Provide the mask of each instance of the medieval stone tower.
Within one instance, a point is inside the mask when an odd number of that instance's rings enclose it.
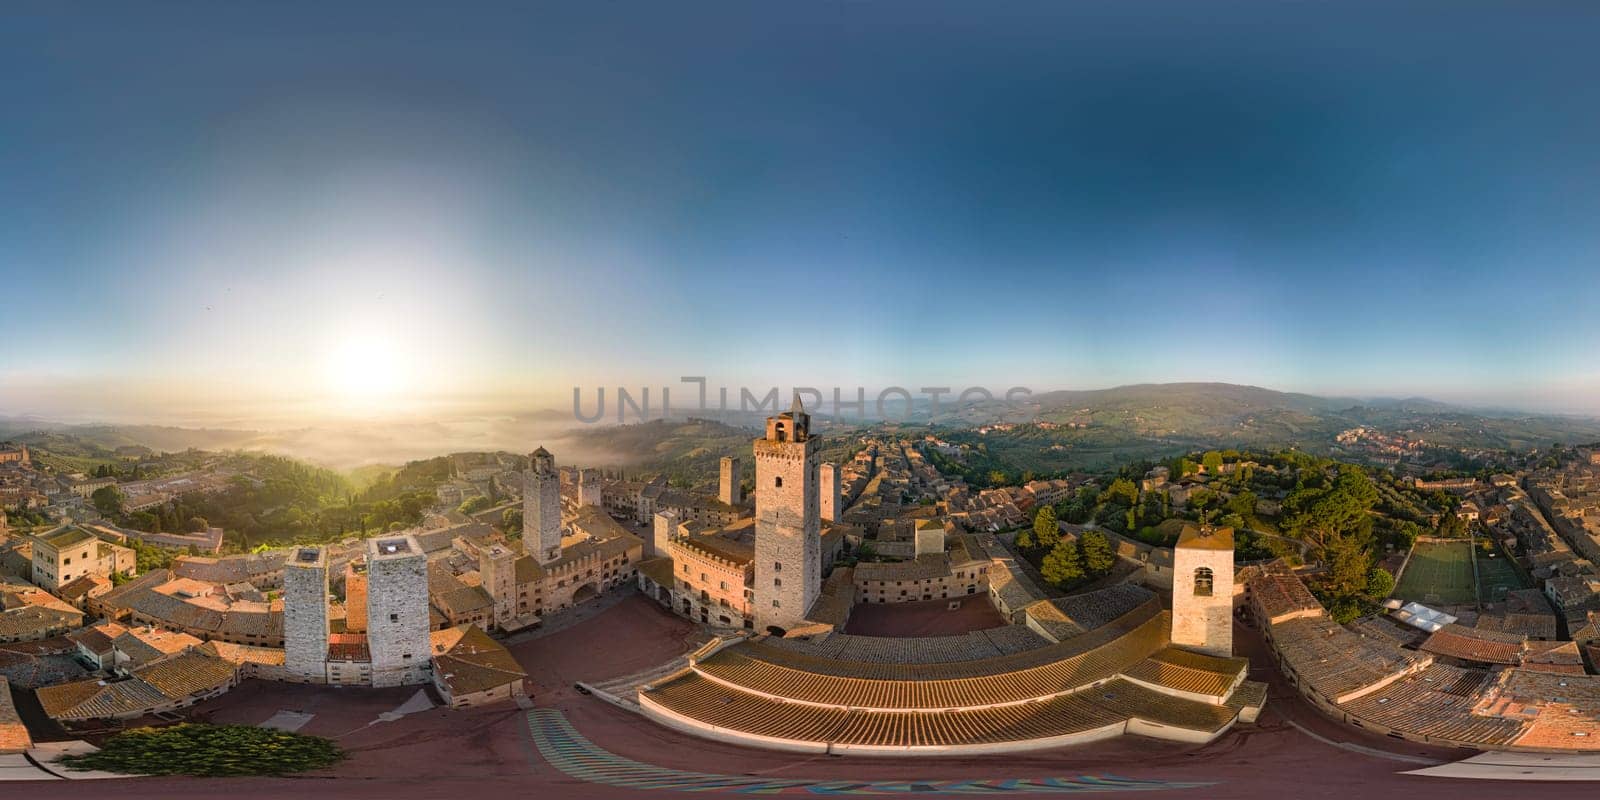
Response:
[[[578,505],[583,506],[602,506],[602,490],[601,474],[599,470],[590,468],[578,470]]]
[[[524,476],[524,498],[523,552],[542,564],[548,564],[560,559],[561,521],[560,513],[559,476],[551,454],[542,447],[530,454],[530,467]]]
[[[820,471],[820,495],[821,501],[820,515],[822,520],[830,522],[838,522],[841,511],[841,495],[840,472],[839,467],[835,464],[830,462],[821,464]]]
[[[325,682],[329,639],[329,577],[325,551],[317,547],[300,547],[294,549],[285,563],[283,579],[283,618],[285,670],[290,679],[311,682]]]
[[[722,457],[720,463],[719,500],[728,505],[738,506],[743,500],[741,466],[740,460],[735,457]]]
[[[1234,533],[1231,528],[1188,524],[1182,528],[1174,555],[1172,630],[1171,637],[1172,644],[1220,656],[1232,656],[1232,607],[1234,588]]]
[[[371,659],[373,686],[380,687],[425,683],[430,659],[430,629],[426,554],[413,536],[396,535],[372,539],[367,542],[368,587],[368,642]]]
[[[478,561],[482,588],[494,599],[493,623],[498,627],[505,628],[517,617],[518,604],[515,575],[515,564],[518,554],[510,548],[497,543],[480,547]]]
[[[755,471],[755,527],[754,614],[760,626],[786,629],[802,621],[820,592],[821,568],[817,442],[809,435],[809,418],[796,395],[791,411],[768,418],[765,437],[754,441]]]
[[[649,544],[652,557],[661,557],[670,555],[669,543],[678,530],[679,516],[676,512],[669,509],[658,512],[654,515],[652,522],[652,537]]]

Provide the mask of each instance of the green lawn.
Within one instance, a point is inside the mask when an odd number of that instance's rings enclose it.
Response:
[[[1497,549],[1493,558],[1480,549],[1476,553],[1480,589],[1484,602],[1502,602],[1508,590],[1529,588],[1523,579],[1521,572]]]
[[[1462,604],[1475,602],[1477,598],[1473,575],[1471,543],[1463,542],[1416,542],[1413,552],[1394,594],[1397,598],[1428,604]]]

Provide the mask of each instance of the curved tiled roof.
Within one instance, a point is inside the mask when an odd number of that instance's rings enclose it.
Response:
[[[1473,713],[1477,694],[1493,680],[1489,672],[1435,664],[1425,670],[1340,705],[1343,710],[1358,718],[1414,734],[1456,742],[1484,745],[1509,745],[1522,731],[1525,723],[1517,720]]]
[[[1122,671],[1125,676],[1134,680],[1178,691],[1220,698],[1225,697],[1242,681],[1248,669],[1248,659],[1240,657],[1221,658],[1168,647]]]
[[[1075,640],[1022,653],[974,661],[933,664],[882,664],[836,661],[801,654],[757,642],[726,649],[697,664],[695,669],[711,678],[761,694],[798,701],[849,707],[888,709],[945,709],[1015,703],[1049,696],[1111,678],[1166,644],[1167,614],[1160,612],[1136,623],[1115,624]]]
[[[881,637],[834,633],[818,639],[786,638],[771,638],[764,641],[768,645],[820,658],[870,663],[922,664],[961,661],[972,661],[1031,650],[1052,644],[1025,626],[1010,625],[956,635],[921,637]]]
[[[933,713],[925,711],[876,711],[789,703],[741,691],[691,673],[647,694],[643,701],[716,727],[749,735],[789,741],[901,748],[967,746],[1049,739],[1124,725],[1134,719],[1213,735],[1228,727],[1237,718],[1237,709],[1175,698],[1120,679],[1089,689],[1034,702],[997,707]]]

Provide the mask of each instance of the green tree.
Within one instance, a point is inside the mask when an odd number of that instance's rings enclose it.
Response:
[[[1106,535],[1098,530],[1091,530],[1084,533],[1079,543],[1081,548],[1085,568],[1089,574],[1097,576],[1109,573],[1116,563],[1116,556]]]
[[[102,516],[111,517],[121,512],[124,494],[116,486],[106,486],[95,490],[91,496],[91,501],[95,508]]]
[[[485,496],[479,495],[468,499],[458,506],[458,511],[467,516],[490,507],[491,502],[489,498]]]
[[[508,508],[503,512],[501,520],[502,528],[507,534],[520,533],[523,527],[523,511],[518,508]]]
[[[1044,506],[1037,511],[1033,526],[1034,538],[1040,548],[1054,548],[1060,538],[1060,531],[1058,521],[1054,509],[1049,506]]]
[[[251,726],[184,723],[160,728],[143,727],[121,732],[106,740],[99,751],[62,757],[58,762],[73,770],[99,770],[138,775],[236,776],[247,775],[280,775],[329,767],[344,757],[338,746],[328,739]]]
[[[1221,452],[1217,451],[1208,451],[1203,454],[1201,463],[1209,474],[1216,474],[1223,464],[1223,456]]]
[[[1257,496],[1249,490],[1244,490],[1235,495],[1228,500],[1225,506],[1229,511],[1247,520],[1255,513],[1257,502]]]
[[[1444,538],[1463,538],[1467,532],[1466,522],[1454,512],[1444,512],[1437,530],[1437,535]]]
[[[1389,572],[1381,567],[1373,567],[1368,575],[1365,595],[1375,600],[1381,600],[1388,597],[1395,589],[1395,579]]]
[[[208,529],[209,524],[206,518],[199,516],[193,516],[188,519],[186,523],[185,530],[189,532],[203,532]]]
[[[1038,545],[1034,529],[1030,528],[1022,528],[1016,533],[1015,540],[1015,544],[1018,549],[1024,551],[1030,551],[1036,549]]]
[[[1138,504],[1139,489],[1132,481],[1126,478],[1117,478],[1099,495],[1099,501],[1103,504],[1115,503],[1127,507],[1132,507]]]
[[[1057,544],[1044,558],[1041,565],[1041,575],[1048,582],[1062,588],[1069,587],[1084,579],[1085,575],[1083,560],[1076,542],[1063,538]]]

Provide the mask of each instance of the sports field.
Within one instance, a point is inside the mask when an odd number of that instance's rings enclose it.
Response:
[[[1476,558],[1481,595],[1484,602],[1502,602],[1507,592],[1514,589],[1529,588],[1523,579],[1522,575],[1497,548],[1492,557],[1478,548],[1474,554]]]
[[[1414,546],[1412,554],[1395,592],[1395,597],[1427,604],[1463,604],[1476,602],[1471,547],[1470,542],[1433,542],[1419,541]]]

